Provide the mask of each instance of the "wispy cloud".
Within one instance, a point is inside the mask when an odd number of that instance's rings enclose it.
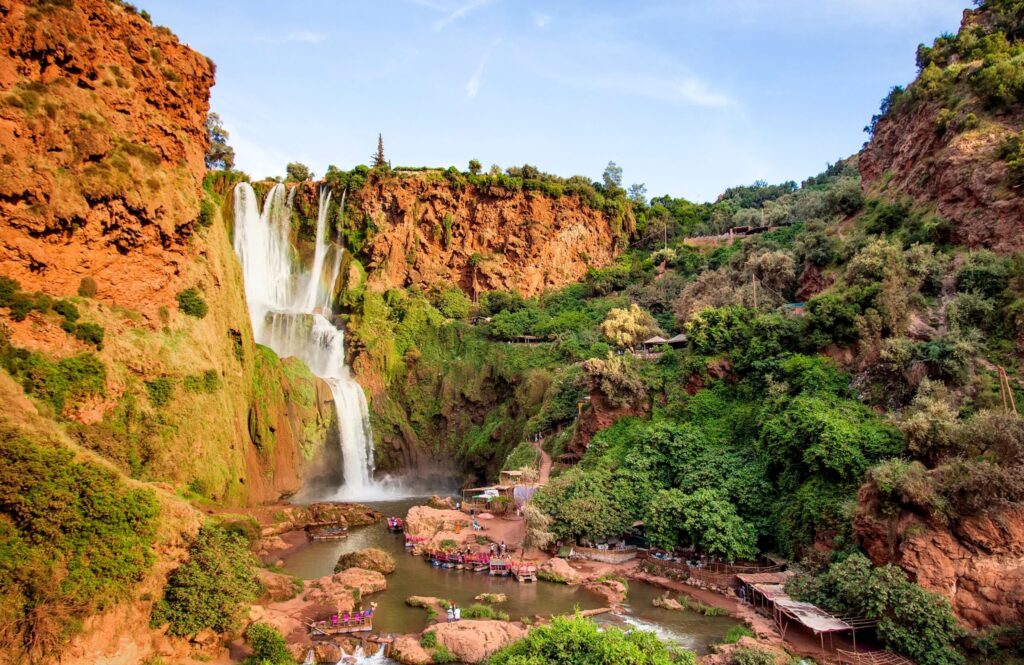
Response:
[[[539,29],[543,29],[547,27],[551,20],[551,16],[547,14],[541,12],[533,11],[533,22],[535,26]]]
[[[484,70],[489,58],[489,52],[484,54],[475,70],[471,76],[467,81],[465,85],[465,96],[467,100],[471,100],[475,98],[479,91]]]
[[[253,41],[272,44],[299,43],[312,44],[320,43],[326,40],[328,36],[324,33],[308,30],[295,30],[282,35],[264,36],[255,37]]]
[[[452,10],[443,17],[433,23],[433,31],[441,31],[447,26],[475,11],[493,2],[493,0],[469,0],[468,2]]]

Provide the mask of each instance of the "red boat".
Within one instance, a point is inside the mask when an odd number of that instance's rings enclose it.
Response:
[[[397,517],[387,517],[387,526],[390,531],[395,532],[400,532],[404,530],[404,522],[401,518]]]

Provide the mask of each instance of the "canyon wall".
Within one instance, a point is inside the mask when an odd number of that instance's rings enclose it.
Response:
[[[35,353],[55,364],[72,356],[93,355],[103,364],[102,389],[85,399],[70,401],[48,415],[64,422],[80,445],[99,453],[135,479],[164,482],[216,501],[237,504],[274,500],[297,491],[326,440],[334,418],[328,393],[300,363],[282,360],[253,344],[241,275],[217,193],[204,190],[207,115],[215,68],[207,58],[183,45],[167,28],[155,27],[126,5],[106,0],[32,2],[0,0],[0,276],[16,279],[22,292],[73,302],[83,322],[103,329],[102,343],[84,341],[48,306],[22,317],[0,306],[0,348],[8,343],[19,353]],[[179,306],[178,295],[191,288],[207,306],[204,316],[190,316]]]

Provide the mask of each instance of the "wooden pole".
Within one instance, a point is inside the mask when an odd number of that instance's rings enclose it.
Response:
[[[755,310],[758,308],[757,293],[757,282],[756,275],[752,275],[751,280],[752,278],[753,294],[753,307]]]

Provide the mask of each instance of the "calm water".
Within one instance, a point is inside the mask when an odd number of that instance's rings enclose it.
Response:
[[[431,596],[451,600],[464,607],[474,604],[474,596],[483,593],[505,593],[509,600],[496,606],[514,619],[535,615],[570,614],[577,608],[584,610],[604,606],[603,598],[583,589],[545,582],[519,583],[511,578],[498,578],[451,569],[434,568],[422,557],[410,556],[405,549],[403,533],[391,534],[383,522],[375,525],[350,529],[348,538],[342,541],[315,542],[285,559],[284,570],[306,580],[332,574],[339,555],[368,547],[375,547],[393,554],[397,571],[387,576],[388,590],[367,598],[378,604],[373,627],[382,632],[408,633],[421,631],[426,625],[426,610],[405,605],[405,598],[412,595]],[[705,654],[710,644],[720,640],[735,621],[726,617],[706,617],[693,612],[674,612],[654,607],[650,602],[662,591],[646,583],[630,582],[628,614],[621,616],[605,615],[597,619],[602,623],[653,630],[665,639]],[[423,503],[424,499],[403,499],[395,501],[366,503],[384,514],[405,516],[409,508]]]

